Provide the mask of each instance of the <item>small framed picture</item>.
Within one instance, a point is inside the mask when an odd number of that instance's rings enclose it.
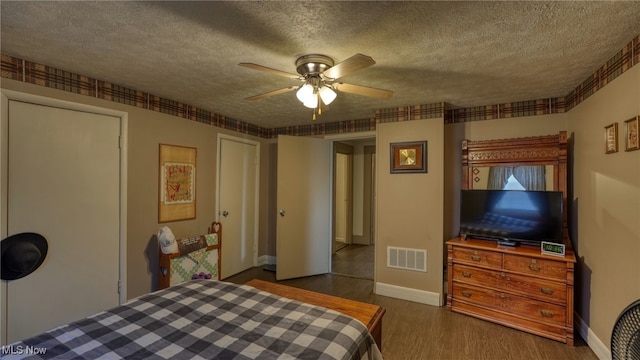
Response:
[[[625,151],[631,151],[640,149],[639,128],[639,121],[640,115],[625,121]]]
[[[616,122],[605,127],[605,154],[615,153],[618,152],[618,125]]]
[[[390,173],[427,173],[427,141],[420,141],[418,142],[408,142],[390,143]]]

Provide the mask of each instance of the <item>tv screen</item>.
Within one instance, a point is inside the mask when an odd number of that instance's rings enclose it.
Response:
[[[563,243],[563,207],[562,192],[550,191],[483,190],[461,190],[460,224],[460,234],[472,237],[537,245],[542,241]]]

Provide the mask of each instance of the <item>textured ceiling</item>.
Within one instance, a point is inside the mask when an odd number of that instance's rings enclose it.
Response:
[[[328,55],[338,63],[357,53],[370,55],[377,64],[341,78],[344,82],[392,90],[395,96],[387,100],[377,100],[342,92],[318,121],[326,122],[372,118],[376,109],[445,102],[457,108],[565,96],[640,33],[640,2],[286,2],[18,2],[1,0],[1,52],[6,54],[143,91],[267,128],[311,123],[311,111],[298,102],[293,92],[250,102],[243,98],[299,83],[294,80],[237,66],[241,62],[250,62],[293,73],[296,58],[304,54],[317,53]]]

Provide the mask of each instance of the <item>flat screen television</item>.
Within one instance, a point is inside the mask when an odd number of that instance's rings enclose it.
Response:
[[[496,240],[501,243],[514,245],[520,243],[539,246],[541,241],[563,243],[563,203],[562,192],[556,191],[484,190],[461,190],[460,224],[460,236],[465,236],[484,239]]]

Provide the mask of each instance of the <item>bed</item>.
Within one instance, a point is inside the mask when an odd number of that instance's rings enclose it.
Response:
[[[337,306],[324,295],[308,292],[301,298],[302,290],[279,286],[268,286],[258,281],[252,286],[219,281],[221,238],[221,224],[213,222],[209,234],[191,237],[205,242],[195,252],[166,254],[160,251],[158,290],[135,298],[124,304],[2,348],[1,359],[230,359],[339,359],[376,360],[383,359],[376,341],[381,344],[381,322],[385,310],[375,305],[358,303],[344,299]],[[210,279],[200,279],[196,275],[209,271]],[[354,306],[360,309],[354,312]]]
[[[272,294],[247,285],[241,285],[215,280],[197,280],[189,281],[133,299],[125,304],[10,345],[3,348],[3,359],[98,359],[314,359],[359,359],[375,360],[383,359],[372,336],[360,321],[335,311]]]

